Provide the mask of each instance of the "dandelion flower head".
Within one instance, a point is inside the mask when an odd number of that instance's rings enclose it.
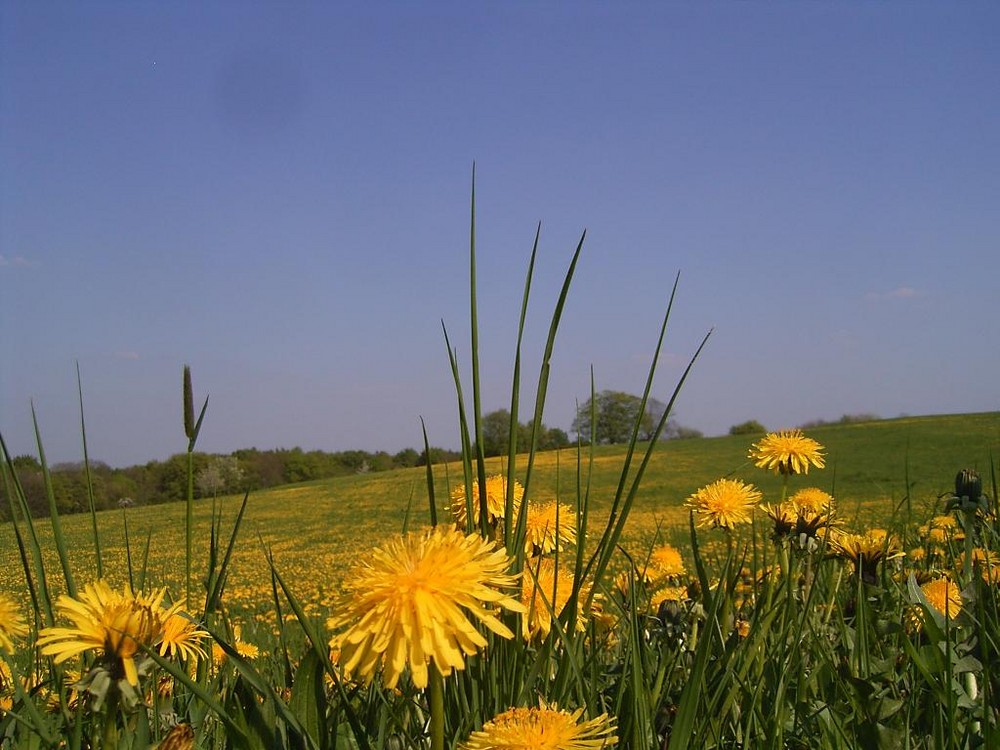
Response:
[[[56,664],[87,651],[94,650],[102,654],[105,664],[115,679],[126,678],[131,685],[138,686],[138,675],[135,659],[143,647],[151,647],[162,643],[166,623],[180,611],[180,603],[164,610],[161,606],[166,588],[145,595],[135,594],[126,584],[120,592],[113,589],[102,579],[87,585],[76,599],[63,595],[57,600],[56,608],[74,623],[72,627],[49,627],[40,631],[37,643],[43,655],[54,657]],[[161,651],[192,653],[197,647],[194,642],[199,637],[197,629],[177,631],[173,624],[169,636],[174,640]]]
[[[525,548],[527,553],[547,554],[564,545],[570,545],[576,543],[576,514],[568,505],[552,501],[541,502],[529,502],[527,510]]]
[[[821,452],[823,448],[818,442],[803,435],[799,429],[768,434],[757,443],[752,446],[748,457],[754,461],[756,466],[786,475],[793,474],[807,474],[811,464],[817,468],[824,468],[824,458]]]
[[[828,513],[832,510],[834,501],[833,496],[818,488],[814,487],[809,487],[798,490],[788,500],[797,508],[810,510],[815,513]]]
[[[331,648],[340,649],[340,660],[345,676],[362,675],[368,682],[381,665],[385,687],[395,688],[405,667],[409,666],[414,685],[424,689],[428,684],[428,666],[431,660],[443,676],[464,668],[464,659],[488,644],[469,616],[499,636],[512,639],[513,633],[497,618],[497,607],[523,612],[523,607],[504,590],[516,583],[516,577],[508,572],[510,561],[504,550],[476,534],[466,535],[457,529],[438,527],[422,533],[415,532],[392,540],[360,561],[345,580],[345,591],[327,625],[334,630],[344,629],[330,641]]]
[[[487,512],[488,522],[493,524],[503,519],[505,513],[507,488],[506,476],[499,474],[486,477]],[[463,482],[451,492],[451,512],[456,525],[461,529],[465,529],[467,525],[467,511],[466,488]],[[480,501],[479,483],[476,479],[472,484],[471,493],[471,500],[474,518],[478,520]],[[515,479],[512,490],[513,498],[513,508],[515,515],[520,506],[524,491],[521,484]]]
[[[527,613],[522,619],[522,633],[526,641],[536,637],[544,640],[549,634],[553,617],[558,618],[562,613],[572,595],[576,582],[572,569],[564,563],[558,566],[552,558],[536,558],[526,563],[522,581],[521,602]],[[580,587],[577,599],[580,608],[589,597],[591,587],[584,582]],[[576,629],[582,632],[585,628],[586,622],[585,612],[579,611],[576,620]]]
[[[653,549],[650,553],[646,571],[647,576],[654,580],[677,577],[685,574],[685,566],[680,552],[670,544],[663,544]]]
[[[718,527],[730,529],[740,524],[750,523],[754,509],[761,500],[761,493],[752,485],[734,479],[720,479],[698,490],[687,499],[686,505],[693,510],[698,518],[698,527]]]
[[[929,604],[939,613],[950,618],[955,618],[962,609],[962,599],[959,587],[947,577],[934,579],[923,584],[920,588]]]
[[[555,704],[547,705],[543,703],[539,708],[512,708],[498,715],[486,723],[480,731],[473,732],[466,743],[461,746],[462,750],[596,750],[617,744],[613,719],[603,714],[594,719],[581,721],[584,709],[578,709],[572,713],[558,708]]]
[[[10,653],[14,651],[13,639],[21,637],[27,634],[28,628],[20,613],[17,605],[5,595],[0,594],[0,650]]]

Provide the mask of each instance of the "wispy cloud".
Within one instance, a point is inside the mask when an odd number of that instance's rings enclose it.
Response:
[[[10,257],[0,254],[0,268],[32,268],[35,264],[24,257],[19,255]]]
[[[123,360],[136,360],[140,359],[139,353],[134,351],[120,351],[115,353],[115,358]]]
[[[866,299],[872,301],[908,299],[919,296],[920,293],[914,288],[907,286],[901,286],[891,290],[882,292],[870,292],[866,295]]]

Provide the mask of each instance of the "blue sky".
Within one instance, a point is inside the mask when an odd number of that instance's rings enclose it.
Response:
[[[90,455],[118,466],[160,459],[185,448],[180,409],[182,366],[193,368],[196,397],[212,396],[199,448],[219,453],[250,446],[388,450],[420,445],[423,415],[433,444],[458,446],[456,405],[441,328],[444,319],[468,376],[468,227],[472,163],[477,165],[477,214],[484,409],[507,405],[519,300],[536,223],[543,225],[525,348],[525,367],[533,382],[562,275],[582,231],[588,232],[554,357],[545,422],[569,429],[576,401],[588,397],[591,365],[599,388],[640,392],[675,273],[682,277],[654,394],[664,400],[704,333],[715,330],[676,406],[679,422],[716,435],[751,417],[774,429],[860,411],[886,416],[997,410],[1000,363],[996,287],[1000,274],[1000,6],[994,3],[345,3],[323,4],[4,3],[0,10],[0,426],[12,454],[34,452],[29,405],[33,399],[50,461],[80,459],[75,362],[82,370]]]

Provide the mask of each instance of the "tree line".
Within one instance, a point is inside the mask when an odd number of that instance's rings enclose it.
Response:
[[[196,498],[236,493],[293,483],[353,474],[421,466],[427,463],[425,452],[407,448],[393,454],[383,451],[348,450],[339,452],[309,451],[297,447],[290,449],[242,449],[226,455],[197,452],[192,454]],[[123,468],[113,468],[101,461],[90,461],[90,477],[96,509],[101,510],[136,504],[146,505],[182,500],[187,497],[187,454],[181,453],[167,459]],[[50,467],[52,490],[59,513],[68,514],[90,510],[87,475],[83,463],[59,463]],[[43,516],[50,512],[41,464],[34,456],[15,456],[11,462],[23,489],[32,515]],[[430,447],[430,461],[434,463],[459,459],[461,454],[449,449]],[[5,497],[0,506],[0,520],[10,520],[10,504]]]

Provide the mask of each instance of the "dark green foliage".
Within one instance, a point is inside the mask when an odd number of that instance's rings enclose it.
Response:
[[[727,433],[732,436],[749,435],[764,434],[768,431],[763,424],[756,420],[748,420],[748,421],[731,426]]]

